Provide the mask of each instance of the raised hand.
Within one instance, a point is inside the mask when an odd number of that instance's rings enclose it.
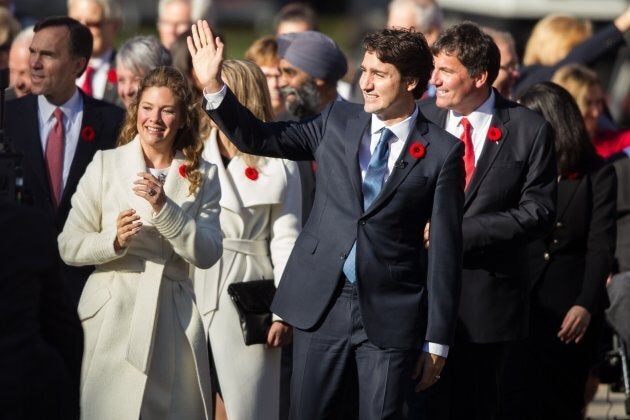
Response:
[[[224,43],[217,37],[215,38],[206,20],[200,20],[191,26],[192,36],[187,37],[187,45],[192,58],[193,67],[196,75],[199,81],[208,93],[214,93],[219,91],[223,85],[221,78],[221,68],[223,57]]]

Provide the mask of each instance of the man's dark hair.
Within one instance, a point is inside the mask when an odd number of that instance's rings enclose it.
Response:
[[[491,86],[497,77],[500,66],[500,53],[498,47],[490,36],[485,33],[475,24],[471,22],[464,22],[460,24],[452,26],[442,32],[431,48],[434,55],[441,53],[457,57],[467,70],[470,77],[475,77],[487,70],[488,86]]]
[[[34,32],[36,33],[43,29],[51,27],[66,27],[69,32],[69,50],[70,54],[76,57],[82,57],[86,59],[86,66],[92,54],[93,42],[93,38],[89,28],[76,20],[67,16],[53,16],[44,18],[37,22],[34,28]]]
[[[425,91],[433,69],[433,57],[426,40],[423,34],[412,29],[385,29],[366,35],[363,41],[363,48],[368,52],[373,52],[381,62],[392,64],[400,73],[403,78],[414,79],[418,79],[418,83],[412,93],[415,99],[419,99]]]

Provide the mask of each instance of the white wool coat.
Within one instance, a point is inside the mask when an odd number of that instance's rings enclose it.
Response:
[[[145,199],[135,195],[132,188],[138,172],[147,172],[139,140],[137,136],[132,142],[112,150],[97,152],[82,178],[72,199],[72,208],[64,228],[58,239],[60,253],[66,263],[72,265],[96,265],[96,270],[87,281],[78,308],[85,335],[81,388],[81,414],[83,419],[96,420],[208,419],[212,418],[210,378],[206,337],[195,301],[189,266],[210,267],[219,259],[222,249],[219,215],[220,186],[216,176],[217,167],[204,161],[200,166],[204,181],[197,193],[189,196],[189,182],[178,171],[185,162],[180,151],[174,157],[163,186],[168,201],[158,214],[154,214],[150,205]],[[113,246],[119,212],[134,208],[144,225],[124,251],[117,253]]]
[[[224,240],[224,252],[220,261],[208,270],[195,270],[195,289],[205,328],[208,332],[217,374],[229,420],[277,420],[279,415],[280,361],[280,348],[269,348],[261,344],[245,346],[237,313],[227,291],[228,284],[261,279],[272,279],[279,281],[301,227],[301,186],[297,164],[291,161],[260,157],[257,166],[258,178],[253,180],[244,175],[247,165],[240,155],[233,157],[226,168],[222,161],[217,142],[217,132],[214,128],[205,144],[204,158],[217,165],[222,190],[220,219]]]

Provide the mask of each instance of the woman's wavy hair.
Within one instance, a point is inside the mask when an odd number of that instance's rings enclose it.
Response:
[[[225,59],[222,65],[222,79],[235,95],[239,102],[250,110],[255,116],[263,121],[273,121],[273,110],[265,76],[259,66],[248,60],[232,59]],[[261,158],[240,152],[238,152],[248,166],[255,167],[259,165]]]
[[[173,144],[173,153],[180,150],[183,154],[187,163],[186,176],[190,183],[189,193],[194,194],[199,188],[202,182],[202,175],[199,170],[203,145],[198,131],[199,123],[199,116],[193,100],[192,93],[185,78],[180,71],[170,66],[162,66],[154,69],[145,76],[140,85],[136,99],[130,106],[122,129],[117,142],[119,146],[131,142],[138,133],[137,127],[138,105],[146,89],[153,87],[165,87],[171,90],[176,100],[179,112],[182,117],[182,125],[175,135],[175,140]]]

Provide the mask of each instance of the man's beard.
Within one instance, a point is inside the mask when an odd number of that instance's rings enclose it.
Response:
[[[285,87],[281,89],[281,95],[285,98],[290,94],[295,95],[292,101],[285,100],[285,107],[287,111],[299,120],[315,115],[319,112],[320,98],[314,81],[312,78],[305,81],[299,88]]]

